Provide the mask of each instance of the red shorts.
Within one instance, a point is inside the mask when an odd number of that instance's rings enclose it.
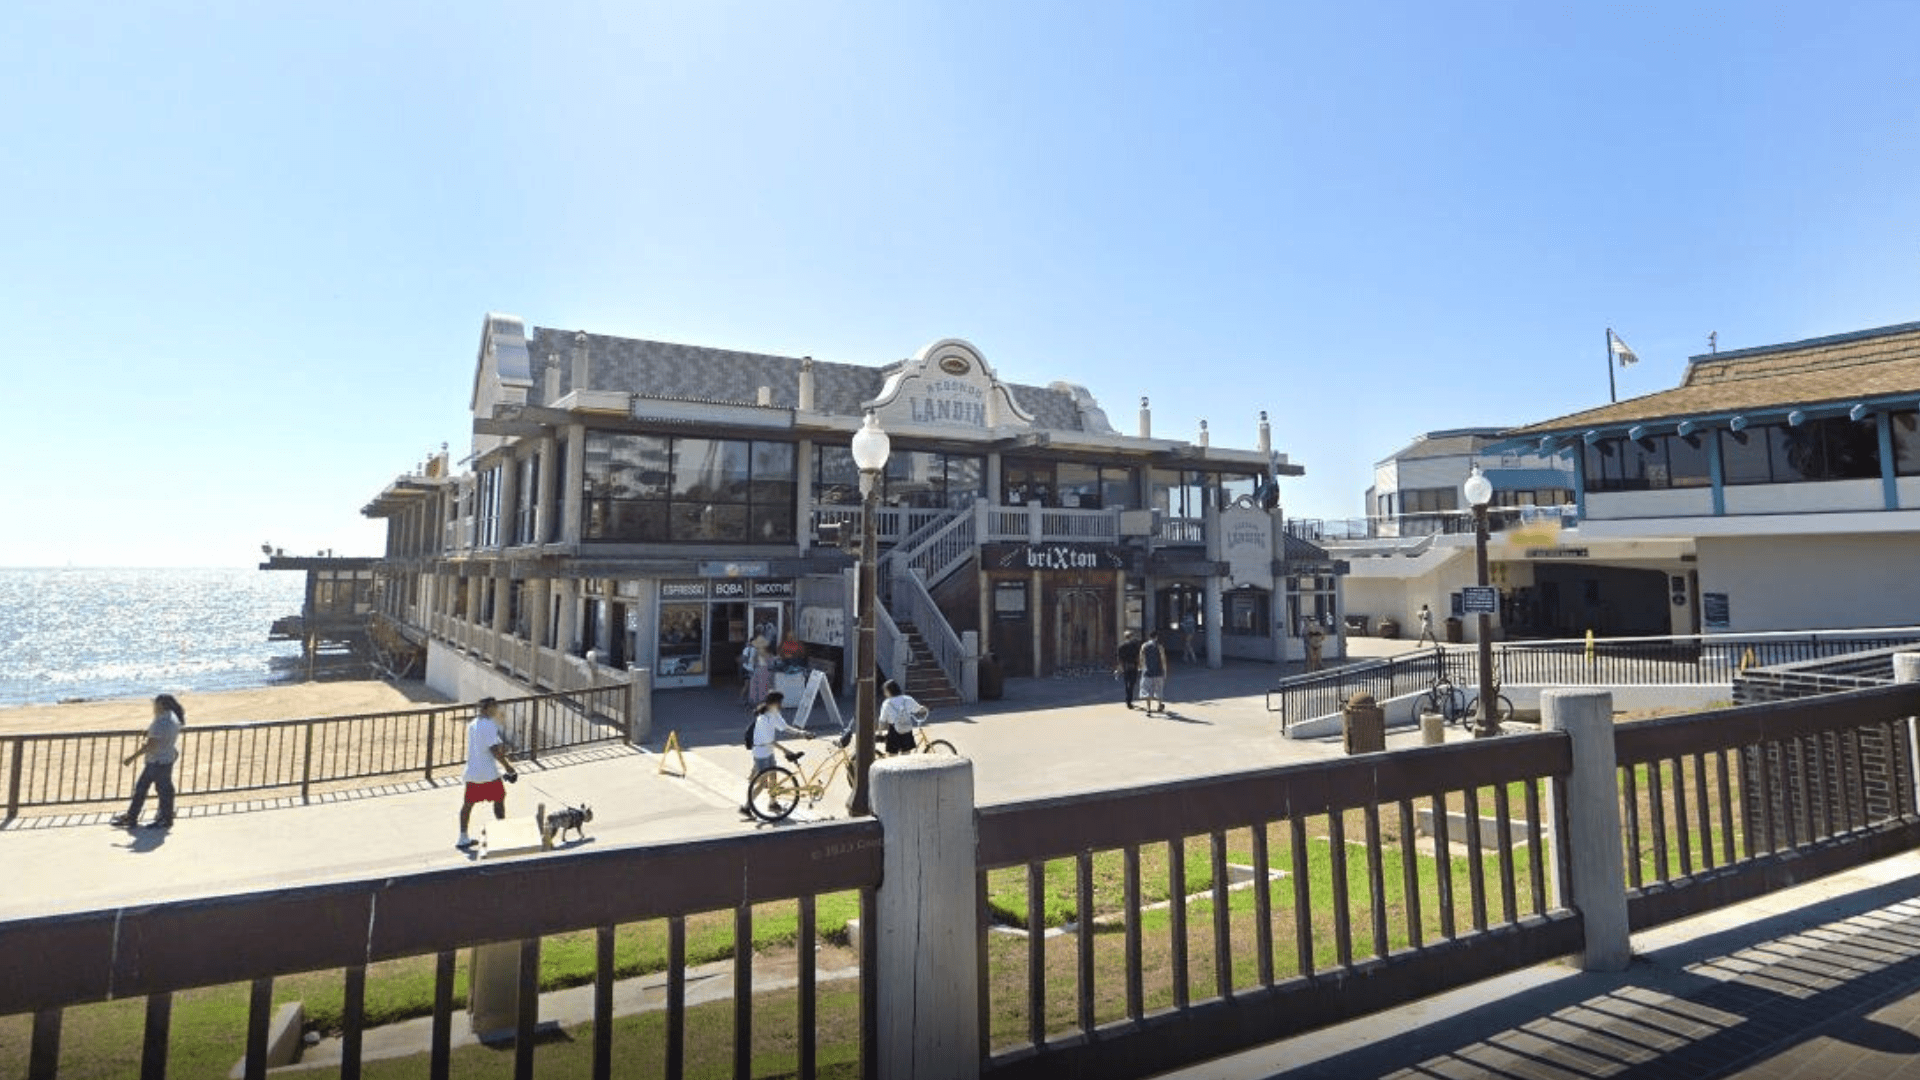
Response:
[[[503,780],[497,779],[482,783],[467,782],[465,789],[465,802],[470,805],[481,802],[503,802],[505,797],[505,788]]]

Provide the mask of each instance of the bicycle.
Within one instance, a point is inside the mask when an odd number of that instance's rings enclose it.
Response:
[[[930,712],[927,706],[920,706],[911,713],[915,721],[914,731],[916,740],[915,749],[910,752],[952,755],[957,756],[957,750],[952,743],[944,739],[930,739],[925,725]]]
[[[1447,723],[1455,722],[1468,712],[1466,692],[1454,685],[1445,672],[1443,667],[1431,682],[1429,691],[1414,698],[1413,719],[1416,724],[1424,713],[1439,713]]]
[[[800,765],[805,751],[790,750],[776,743],[775,747],[792,768],[775,765],[756,774],[750,782],[746,806],[755,817],[766,822],[785,820],[796,808],[803,795],[811,807],[823,799],[836,774],[844,774],[850,791],[854,781],[855,762],[846,747],[847,738],[843,735],[834,748],[811,771]]]
[[[1514,707],[1510,699],[1503,693],[1499,693],[1499,684],[1496,680],[1493,687],[1495,694],[1495,713],[1490,719],[1495,726],[1502,722],[1511,719],[1514,713]],[[1463,727],[1472,730],[1475,726],[1475,717],[1479,710],[1480,699],[1477,694],[1466,703],[1460,721]]]

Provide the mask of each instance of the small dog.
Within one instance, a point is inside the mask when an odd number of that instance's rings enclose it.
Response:
[[[589,806],[583,804],[579,807],[565,807],[559,810],[547,813],[542,824],[542,832],[548,846],[551,847],[557,837],[564,842],[563,833],[570,831],[576,832],[580,840],[586,840],[584,826],[593,820],[593,814]]]

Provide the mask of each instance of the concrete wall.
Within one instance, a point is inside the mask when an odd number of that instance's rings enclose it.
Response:
[[[1596,520],[1712,515],[1712,493],[1709,487],[1641,491],[1588,493],[1586,503],[1586,517]]]
[[[1841,511],[1882,510],[1885,504],[1880,480],[1873,479],[1798,483],[1742,485],[1730,486],[1725,489],[1725,508],[1728,515],[1748,514],[1815,513]]]
[[[1818,537],[1701,537],[1697,542],[1701,593],[1724,593],[1729,597],[1730,631],[1761,631],[1907,625],[1920,621],[1920,545],[1911,534],[1853,535]]]

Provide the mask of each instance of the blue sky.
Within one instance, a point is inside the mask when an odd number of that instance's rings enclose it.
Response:
[[[384,533],[359,508],[445,441],[464,454],[474,356],[484,313],[504,310],[540,325],[876,365],[943,337],[968,338],[1011,381],[1084,383],[1125,431],[1148,395],[1158,433],[1192,436],[1205,418],[1217,444],[1253,446],[1260,409],[1303,476],[1282,488],[1293,517],[1357,517],[1373,465],[1425,430],[1539,421],[1606,401],[1605,328],[1617,329],[1643,360],[1618,374],[1622,399],[1671,387],[1714,330],[1725,350],[1920,320],[1920,4],[1823,1],[1791,4],[884,2],[140,4],[14,2],[0,34],[0,294],[9,421],[31,467],[15,472],[0,565],[249,565],[265,540],[296,553],[378,554]]]

